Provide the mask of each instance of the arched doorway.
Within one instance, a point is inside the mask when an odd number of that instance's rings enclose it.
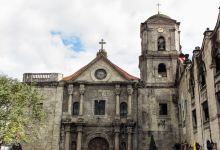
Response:
[[[105,139],[100,137],[95,137],[97,138],[94,138],[89,142],[88,147],[89,150],[109,150],[109,144],[108,143]]]

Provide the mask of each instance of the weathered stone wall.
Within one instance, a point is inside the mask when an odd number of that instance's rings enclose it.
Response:
[[[145,23],[147,27],[146,30],[141,33],[142,43],[142,53],[146,53],[146,51],[157,51],[157,43],[158,37],[163,36],[165,37],[166,45],[166,51],[171,51],[175,52],[175,50],[179,50],[180,49],[179,32],[179,26],[174,23],[170,23],[169,21],[161,19],[162,18],[156,18],[153,20],[154,22]],[[158,32],[158,28],[163,28],[163,32]],[[166,53],[165,51],[164,53]]]
[[[212,54],[213,48],[213,43],[215,46],[215,41],[210,39],[211,32],[205,32],[205,40],[204,40],[202,49],[197,51],[193,56],[193,68],[192,68],[195,84],[195,107],[194,105],[192,109],[196,109],[197,121],[197,130],[193,132],[191,144],[195,141],[197,141],[203,148],[204,146],[204,142],[207,140],[212,140],[212,141],[217,143],[217,145],[220,145],[219,140],[220,131],[219,128],[219,112],[218,114],[219,105],[218,101],[216,97],[216,91],[217,93],[215,79],[216,78],[215,67],[211,67],[213,66],[214,59]],[[204,113],[202,107],[202,103],[205,101],[209,102],[208,103],[209,115],[209,121],[207,122],[204,121]],[[199,68],[200,68],[202,64],[204,64],[205,70],[205,82],[206,82],[205,86],[202,86],[200,82],[200,78],[201,72],[199,72]]]
[[[83,118],[90,123],[97,123],[96,120],[97,117],[103,119],[104,119],[105,122],[112,123],[112,122],[115,118],[115,108],[116,104],[115,95],[115,85],[108,85],[102,84],[104,85],[85,85],[85,89],[83,109],[84,110],[83,114]],[[106,108],[105,115],[101,115],[99,116],[94,115],[94,101],[97,100],[105,100],[106,102]],[[127,103],[128,96],[127,95],[127,88],[126,84],[124,87],[123,85],[121,86],[120,103],[125,102]],[[77,102],[79,102],[80,97],[79,90],[79,85],[75,85],[77,86],[74,86],[72,103]],[[64,97],[64,103],[63,112],[67,112],[68,100],[68,94],[65,94]],[[134,106],[136,99],[134,95],[133,94],[132,101],[132,106]],[[135,112],[136,107],[132,107],[132,111]],[[135,116],[137,115],[132,113],[133,116],[131,117],[137,117]],[[64,93],[67,93],[65,90]]]
[[[176,83],[177,63],[178,52],[180,48],[179,33],[179,23],[165,15],[158,14],[151,17],[145,22],[141,24],[142,53],[139,59],[139,66],[141,74],[141,78],[145,85],[144,87],[139,89],[138,101],[138,105],[139,115],[138,121],[140,125],[140,131],[141,133],[138,138],[142,140],[142,144],[139,149],[148,150],[150,142],[151,135],[153,135],[158,149],[164,149],[171,150],[174,144],[179,142],[178,110],[178,106],[176,98],[177,96],[177,91],[175,83]],[[159,115],[159,104],[167,104],[167,115]],[[165,40],[165,50],[158,50],[158,39],[162,36]],[[161,63],[165,65],[165,74],[159,74],[158,69]]]
[[[24,144],[23,149],[26,150],[59,150],[60,131],[60,127],[62,112],[63,89],[62,85],[42,85],[38,87],[37,87],[40,92],[43,96],[44,98],[43,103],[43,107],[46,113],[46,119],[44,123],[45,123],[39,131],[40,138],[28,144]]]
[[[149,148],[150,141],[151,135],[153,135],[158,149],[162,149],[163,148],[168,150],[173,148],[172,147],[175,143],[179,142],[178,114],[177,105],[173,100],[173,96],[176,92],[175,88],[157,88],[155,89],[147,88],[145,89],[140,89],[139,92],[139,100],[138,98],[139,106],[139,121],[142,131],[142,148],[140,149],[148,150]],[[168,107],[168,114],[163,116],[159,115],[159,103],[166,103]]]
[[[193,128],[192,117],[192,111],[194,110],[199,111],[195,109],[195,98],[192,93],[193,87],[195,92],[195,88],[190,85],[189,86],[191,77],[190,69],[185,69],[180,72],[181,76],[181,78],[179,78],[178,85],[178,116],[180,132],[180,139],[179,143],[184,144],[184,143],[188,144],[189,142],[191,145],[191,141],[193,141],[193,137],[192,139],[193,133],[197,132],[197,128]],[[180,66],[183,66],[181,63]],[[186,68],[186,66],[183,67]]]
[[[186,65],[185,69],[181,72],[182,74],[179,79],[178,89],[179,91],[179,104],[181,104],[181,101],[185,99],[187,101],[186,116],[186,124],[185,128],[181,123],[182,132],[181,130],[181,141],[186,143],[192,146],[195,142],[199,143],[203,150],[207,140],[212,141],[217,145],[217,149],[219,149],[220,141],[220,117],[219,119],[220,113],[220,104],[218,101],[216,94],[220,90],[218,86],[219,86],[219,74],[216,70],[216,66],[220,64],[216,64],[215,59],[219,52],[220,46],[218,42],[219,32],[219,25],[216,25],[216,29],[213,31],[207,30],[204,34],[204,38],[202,48],[197,47],[193,52],[192,64]],[[202,105],[206,100],[208,103],[208,110],[209,116],[208,120],[205,120],[203,107]],[[192,111],[196,110],[197,125],[193,127],[193,120]],[[201,84],[201,76],[202,74],[201,69],[204,65],[205,71],[204,75],[205,81],[204,85]],[[193,81],[193,88],[190,83],[190,79],[194,80]],[[192,91],[194,88],[195,94],[194,98],[192,95]],[[182,116],[178,117],[182,120],[183,118]]]
[[[82,138],[82,148],[86,150],[88,146],[89,141],[96,137],[102,137],[108,141],[111,150],[114,148],[115,134],[115,128],[119,128],[119,132],[122,124],[125,124],[126,131],[129,123],[126,117],[121,117],[116,115],[116,85],[120,85],[120,93],[119,95],[120,103],[125,102],[128,104],[128,93],[127,88],[130,83],[123,82],[125,83],[121,83],[97,84],[96,83],[90,84],[84,84],[85,90],[83,97],[83,115],[75,116],[71,116],[71,121],[67,122],[63,119],[63,124],[66,131],[64,137],[69,133],[66,129],[69,125],[72,128],[77,128],[78,126],[82,126],[83,135]],[[132,102],[131,106],[132,110],[131,116],[128,117],[136,124],[137,116],[137,92],[133,86]],[[105,100],[105,115],[95,115],[94,110],[95,100]],[[79,102],[80,96],[80,86],[77,82],[73,83],[73,90],[72,103]],[[136,149],[138,143],[137,140],[138,136],[136,135],[137,131],[136,126],[134,126],[132,132],[132,143],[133,149]],[[66,114],[67,110],[68,102],[68,94],[64,94],[64,102],[65,104],[63,109],[63,113]],[[127,144],[127,133],[125,133],[125,139],[121,138],[121,134],[119,134],[119,141],[122,142],[121,140],[125,141]],[[71,130],[71,135],[78,134],[76,130]],[[77,140],[72,137],[64,140],[75,141]],[[80,119],[83,122],[79,122]],[[66,90],[68,89],[66,88],[63,89]],[[63,93],[67,93],[66,91]],[[72,146],[70,143],[70,147]]]

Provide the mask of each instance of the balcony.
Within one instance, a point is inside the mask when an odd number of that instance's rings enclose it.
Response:
[[[57,73],[24,73],[23,76],[23,82],[51,82],[58,81],[62,80],[63,76],[63,74]]]

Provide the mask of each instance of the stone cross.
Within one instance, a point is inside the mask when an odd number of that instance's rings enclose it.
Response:
[[[159,15],[160,11],[160,8],[161,4],[159,3],[157,3],[158,13]]]
[[[103,50],[103,45],[107,43],[103,41],[105,40],[101,39],[102,40],[98,43],[101,45],[101,50]]]

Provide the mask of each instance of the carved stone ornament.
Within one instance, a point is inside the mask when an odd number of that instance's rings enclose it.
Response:
[[[71,83],[68,87],[68,93],[69,95],[73,94],[73,85]]]
[[[163,28],[159,28],[156,30],[160,33],[164,32],[164,29]]]
[[[131,85],[128,85],[127,88],[128,95],[131,95],[133,93],[133,89]]]
[[[84,84],[80,84],[80,88],[79,89],[80,95],[83,95],[85,91],[85,85]]]
[[[107,74],[106,70],[104,69],[97,69],[95,72],[95,77],[100,80],[102,80],[106,78]]]
[[[120,95],[121,89],[120,90],[120,85],[116,85],[115,87],[115,91],[116,95]]]

